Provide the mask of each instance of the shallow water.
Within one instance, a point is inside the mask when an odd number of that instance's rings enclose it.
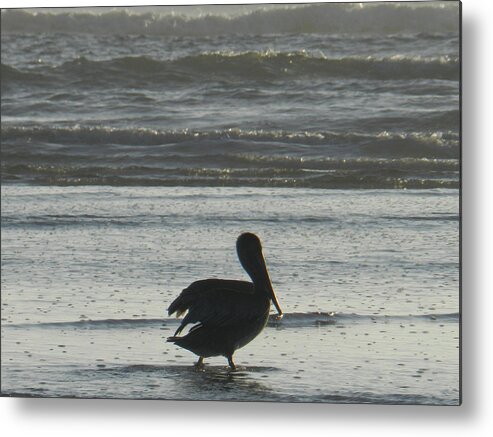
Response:
[[[315,190],[248,188],[40,187],[14,185],[2,187],[2,393],[43,396],[192,399],[458,404],[459,395],[458,199],[456,190]],[[179,322],[164,315],[169,302],[192,281],[206,277],[245,278],[235,254],[235,239],[240,232],[255,231],[264,242],[264,253],[285,317],[281,322],[272,320],[258,338],[235,354],[240,371],[230,373],[223,358],[209,358],[203,372],[192,367],[196,356],[165,341]]]

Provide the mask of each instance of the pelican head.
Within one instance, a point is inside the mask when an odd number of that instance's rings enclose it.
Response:
[[[236,245],[238,257],[241,264],[252,280],[255,287],[256,291],[265,292],[272,301],[278,312],[279,317],[283,314],[272,286],[262,251],[262,246],[259,238],[254,233],[243,233],[238,237]]]

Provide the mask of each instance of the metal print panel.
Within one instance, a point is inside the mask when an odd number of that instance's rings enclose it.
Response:
[[[376,3],[2,10],[1,118],[2,396],[449,405],[460,405],[460,2],[394,3]]]

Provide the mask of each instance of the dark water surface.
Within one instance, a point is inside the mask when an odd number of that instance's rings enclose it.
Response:
[[[238,17],[212,17],[186,18],[129,13],[33,15],[20,10],[2,13],[2,182],[25,182],[44,185],[259,186],[337,188],[459,188],[459,44],[457,3],[444,7],[432,2],[426,7],[411,8],[390,4],[363,8],[340,5],[319,5],[271,10]]]

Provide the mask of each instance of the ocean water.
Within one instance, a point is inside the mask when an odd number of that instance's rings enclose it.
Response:
[[[1,115],[2,394],[29,396],[457,405],[460,401],[459,334],[460,321],[459,276],[460,101],[459,4],[431,2],[417,7],[402,4],[277,6],[244,8],[201,8],[48,11],[2,10]],[[210,277],[246,279],[235,254],[235,239],[247,230],[260,236],[272,281],[285,315],[281,322],[273,318],[258,338],[235,354],[238,372],[228,371],[224,357],[208,359],[202,372],[192,366],[196,356],[165,341],[180,321],[164,314],[168,305],[190,282]]]

